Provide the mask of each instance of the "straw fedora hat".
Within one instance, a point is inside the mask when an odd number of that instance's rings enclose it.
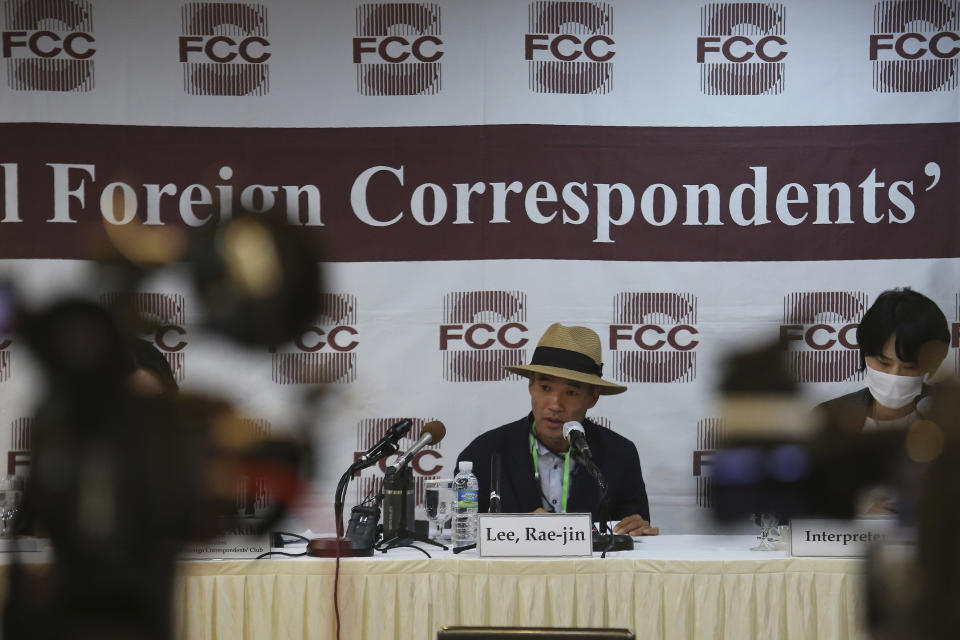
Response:
[[[546,331],[538,343],[529,365],[515,366],[505,366],[506,370],[532,379],[534,372],[590,384],[597,385],[600,395],[613,395],[626,391],[627,387],[602,379],[602,348],[600,339],[596,332],[588,328],[579,326],[565,326],[555,322]]]

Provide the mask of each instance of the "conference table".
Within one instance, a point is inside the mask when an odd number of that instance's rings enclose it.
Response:
[[[430,558],[413,549],[397,549],[369,558],[345,558],[340,561],[338,595],[342,639],[383,640],[432,640],[442,625],[589,627],[629,628],[640,639],[865,639],[864,561],[845,558],[793,558],[784,550],[762,552],[749,550],[758,540],[746,535],[665,535],[637,540],[634,550],[608,554],[606,558],[526,559],[481,559],[474,550],[458,554],[429,547]],[[335,639],[334,583],[336,564],[335,559],[282,557],[277,559],[181,561],[174,589],[174,636],[183,640]]]

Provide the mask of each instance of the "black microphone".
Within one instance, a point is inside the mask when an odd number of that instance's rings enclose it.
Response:
[[[586,440],[584,428],[578,421],[570,421],[563,424],[562,432],[563,436],[574,450],[574,453],[584,460],[592,461],[592,453]]]
[[[388,471],[392,469],[394,472],[398,472],[406,466],[421,449],[431,444],[437,443],[442,440],[446,432],[445,426],[439,421],[432,421],[423,426],[421,437],[403,454],[392,464],[387,467]]]
[[[494,453],[491,459],[491,468],[490,472],[491,482],[491,489],[488,512],[491,513],[500,513],[502,508],[501,504],[500,489],[501,461],[500,453]]]
[[[362,468],[371,466],[383,458],[395,453],[399,449],[398,441],[409,432],[413,423],[411,419],[404,419],[389,427],[386,434],[360,457],[355,464]]]
[[[584,428],[579,422],[573,421],[564,423],[562,432],[565,439],[570,443],[574,456],[578,461],[594,479],[598,485],[602,493],[605,494],[608,487],[605,479],[597,465],[593,462],[592,453],[586,440]]]

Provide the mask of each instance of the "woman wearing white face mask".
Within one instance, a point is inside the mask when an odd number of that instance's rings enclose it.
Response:
[[[861,369],[864,373],[865,388],[818,405],[827,428],[852,433],[882,429],[906,431],[913,423],[925,417],[931,411],[926,398],[933,390],[925,382],[926,378],[937,370],[945,357],[949,348],[950,334],[945,316],[933,301],[921,294],[906,288],[884,291],[864,315],[857,329]],[[862,496],[859,512],[874,514],[897,513],[897,493],[886,487],[874,487]]]
[[[904,288],[882,292],[862,318],[856,333],[866,388],[823,403],[818,408],[826,414],[828,427],[841,429],[849,432],[874,429],[907,428],[925,412],[922,398],[931,391],[925,383],[926,377],[938,369],[948,350],[950,334],[946,318],[934,302],[920,293]]]

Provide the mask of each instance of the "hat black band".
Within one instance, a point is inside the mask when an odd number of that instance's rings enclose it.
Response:
[[[535,365],[556,367],[598,376],[602,376],[602,363],[598,364],[590,357],[577,352],[561,348],[538,346],[534,352],[530,364]]]

